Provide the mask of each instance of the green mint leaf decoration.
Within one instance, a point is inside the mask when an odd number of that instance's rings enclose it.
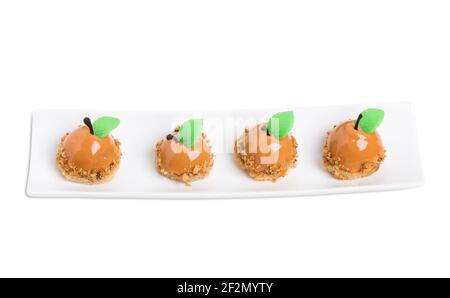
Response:
[[[374,132],[384,119],[384,111],[379,109],[371,108],[364,110],[360,115],[358,119],[359,119],[359,127],[366,133],[370,134]]]
[[[120,125],[120,121],[118,118],[110,117],[101,117],[96,120],[92,125],[93,127],[94,135],[100,138],[103,138],[109,134],[113,130],[118,127],[119,123]]]
[[[267,124],[267,130],[269,134],[273,136],[279,140],[281,140],[287,136],[292,129],[293,128],[294,120],[294,115],[293,111],[287,111],[285,112],[280,112],[272,116]]]
[[[178,136],[178,140],[179,140],[188,148],[193,148],[196,142],[200,137],[202,133],[203,127],[203,120],[201,119],[192,119],[183,123],[179,130]]]

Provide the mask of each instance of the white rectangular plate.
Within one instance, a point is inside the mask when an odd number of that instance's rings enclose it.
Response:
[[[232,154],[234,139],[241,134],[245,126],[253,124],[257,120],[262,122],[275,113],[287,109],[255,110],[198,111],[91,111],[69,110],[39,110],[33,112],[32,123],[32,135],[27,194],[32,197],[92,197],[181,199],[188,198],[237,198],[298,196],[392,190],[416,187],[423,184],[423,180],[414,117],[409,103],[385,103],[368,105],[350,105],[327,107],[307,107],[294,109],[296,119],[294,128],[292,132],[299,144],[299,162],[297,167],[275,183],[268,181],[263,182],[252,180],[237,166]],[[121,125],[112,134],[121,141],[123,155],[120,169],[112,182],[95,186],[72,183],[63,179],[55,166],[55,155],[61,136],[81,124],[83,117],[88,116],[95,118],[104,115],[114,116],[121,119]],[[322,145],[328,132],[334,125],[355,117],[367,107],[377,107],[385,110],[385,120],[378,129],[387,151],[387,159],[378,172],[367,178],[349,181],[339,181],[323,170],[321,162]],[[156,142],[172,131],[175,126],[185,120],[193,117],[205,119],[204,129],[210,139],[216,155],[214,167],[210,176],[187,187],[158,174],[154,165],[155,154],[154,150]]]

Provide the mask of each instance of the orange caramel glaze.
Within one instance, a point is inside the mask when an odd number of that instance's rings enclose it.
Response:
[[[360,129],[356,130],[354,129],[355,121],[351,120],[343,123],[335,128],[329,135],[327,141],[327,148],[333,158],[340,158],[340,163],[351,172],[355,173],[360,171],[363,164],[367,162],[377,162],[379,153],[384,152],[384,148],[380,137],[376,131],[370,134],[366,133]]]
[[[247,156],[252,156],[257,164],[266,165],[270,166],[276,164],[288,168],[296,158],[296,141],[290,134],[281,140],[267,134],[266,124],[258,124],[243,135],[244,144],[239,144],[238,151],[239,153],[249,155]]]
[[[197,141],[193,148],[188,148],[181,143],[176,141],[177,134],[173,133],[174,138],[170,140],[164,139],[161,145],[160,159],[162,168],[168,172],[177,175],[182,175],[191,172],[196,166],[200,166],[213,158],[208,142],[205,136],[203,134]]]
[[[69,134],[65,139],[63,145],[64,152],[68,156],[69,164],[78,168],[89,171],[92,170],[102,170],[107,168],[114,161],[121,157],[120,151],[111,135],[109,135],[103,138],[100,138],[91,134],[89,128],[86,126],[82,126]]]

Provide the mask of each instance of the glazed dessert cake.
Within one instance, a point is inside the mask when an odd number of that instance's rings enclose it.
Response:
[[[252,178],[256,180],[267,180],[276,181],[278,178],[283,177],[288,173],[289,169],[295,167],[297,163],[297,141],[290,133],[293,126],[294,118],[293,112],[289,111],[275,114],[267,123],[259,124],[250,129],[246,128],[242,136],[235,141],[234,152],[234,157],[242,169]]]
[[[384,112],[377,109],[367,109],[361,113],[356,121],[352,120],[347,121],[334,128],[328,135],[323,147],[323,162],[324,168],[336,178],[342,180],[356,179],[368,176],[376,172],[385,158],[385,150],[383,144],[379,135],[376,131],[376,129],[382,121],[384,117]]]
[[[98,119],[92,124],[89,118],[84,119],[85,125],[79,127],[71,133],[67,133],[62,137],[57,151],[56,160],[57,167],[63,176],[69,181],[87,184],[97,184],[107,182],[111,180],[119,169],[121,157],[120,142],[108,133],[119,125],[119,119],[108,117],[103,117]]]
[[[193,119],[185,122],[182,126],[178,127],[170,134],[156,144],[156,168],[161,174],[171,179],[182,182],[188,186],[194,181],[207,177],[212,169],[214,162],[214,155],[212,154],[211,147],[206,135],[202,131],[204,122],[200,119]]]

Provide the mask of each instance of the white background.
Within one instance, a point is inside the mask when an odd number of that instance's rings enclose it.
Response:
[[[0,99],[1,103],[0,188],[0,276],[136,276],[181,277],[394,276],[450,276],[450,223],[448,114],[450,95],[450,5],[447,1],[155,1],[0,1]],[[412,101],[416,108],[426,186],[418,189],[392,192],[281,199],[168,201],[157,200],[29,199],[24,194],[28,160],[31,110],[39,108],[148,109],[231,108],[275,107],[373,102]]]

